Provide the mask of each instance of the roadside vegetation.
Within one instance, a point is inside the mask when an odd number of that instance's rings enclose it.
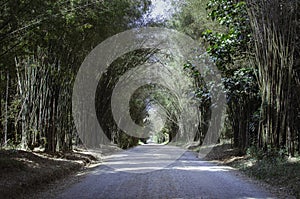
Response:
[[[278,191],[283,191],[298,198],[300,197],[299,187],[300,187],[299,177],[300,175],[299,171],[300,169],[300,158],[287,158],[283,159],[278,157],[268,158],[261,159],[261,160],[253,158],[247,157],[247,158],[235,161],[227,165],[235,167],[241,170],[251,177],[261,180],[269,184],[278,188]]]
[[[300,156],[291,158],[287,156],[283,153],[279,154],[274,151],[269,151],[267,155],[264,151],[258,150],[254,147],[249,148],[245,154],[241,154],[239,149],[233,147],[229,140],[223,141],[215,147],[213,149],[204,159],[210,161],[216,162],[218,164],[230,166],[235,168],[244,173],[250,177],[264,182],[271,186],[280,193],[283,192],[295,197],[299,199],[300,195],[299,189],[300,185],[299,177],[300,175]],[[199,148],[194,148],[190,150],[192,150],[199,153]]]

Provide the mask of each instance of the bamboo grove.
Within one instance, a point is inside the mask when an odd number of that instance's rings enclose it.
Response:
[[[128,1],[124,0],[108,1],[70,0],[53,1],[27,0],[0,0],[1,15],[0,24],[0,40],[1,50],[0,54],[1,98],[1,121],[0,125],[1,131],[1,146],[19,147],[25,149],[32,149],[36,147],[41,147],[50,152],[71,150],[73,145],[79,141],[76,137],[76,130],[73,123],[71,108],[73,83],[78,69],[85,56],[97,45],[106,38],[127,29],[140,19],[149,5],[149,1]]]
[[[131,28],[143,26],[162,26],[183,32],[200,42],[198,46],[204,46],[222,74],[223,88],[227,99],[227,107],[223,117],[225,122],[220,138],[232,139],[233,145],[245,153],[250,146],[270,156],[273,152],[291,156],[300,155],[300,97],[299,10],[299,2],[295,0],[245,0],[185,0],[185,4],[174,4],[177,11],[171,18],[163,22],[145,21],[148,10],[151,6],[151,1],[144,0],[134,1],[127,0],[99,1],[80,0],[58,1],[0,0],[0,42],[1,46],[0,61],[1,94],[0,96],[1,118],[0,122],[1,146],[9,146],[30,149],[41,146],[50,152],[71,150],[73,145],[80,143],[73,123],[71,98],[75,76],[84,58],[98,43],[115,34]],[[110,96],[119,77],[129,69],[149,60],[156,52],[146,49],[129,53],[129,57],[116,60],[98,84],[96,108],[98,119],[109,139],[123,148],[131,147],[138,143],[138,139],[126,135],[119,130],[111,115],[110,104]],[[142,125],[147,115],[146,107],[149,101],[153,102],[166,112],[167,123],[161,132],[157,132],[162,143],[167,137],[172,140],[178,131],[178,119],[174,116],[180,112],[175,100],[162,88],[152,85],[138,91],[131,103],[132,116],[136,123]],[[209,90],[198,71],[194,71],[194,66],[187,64],[183,66],[177,66],[188,72],[194,80],[193,93],[196,99],[202,103],[197,116],[200,120],[196,136],[188,139],[192,142],[202,143],[209,126],[211,104],[209,98]]]
[[[257,68],[258,83],[261,91],[261,117],[258,134],[258,145],[265,148],[269,147],[286,150],[288,154],[294,156],[296,146],[299,153],[300,148],[299,123],[299,73],[299,52],[296,51],[299,45],[299,39],[297,40],[299,29],[298,6],[296,1],[275,1],[263,2],[251,2],[250,13],[251,23],[253,34],[255,61]]]
[[[250,147],[267,155],[282,154],[293,156],[300,151],[299,114],[299,34],[299,1],[284,1],[276,0],[258,1],[254,0],[240,1],[211,0],[202,2],[190,0],[176,20],[180,21],[175,25],[187,33],[203,31],[195,35],[201,41],[206,42],[207,52],[211,55],[222,74],[224,86],[227,98],[227,107],[223,132],[223,137],[232,138],[234,146],[240,148],[243,154]],[[206,19],[198,20],[201,13],[195,13],[205,2],[209,18],[218,24],[210,24]],[[210,28],[198,29],[202,24],[209,24]]]

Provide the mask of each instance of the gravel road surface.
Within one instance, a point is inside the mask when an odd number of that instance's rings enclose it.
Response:
[[[103,164],[95,169],[79,182],[66,189],[57,197],[63,199],[68,198],[72,199],[81,198],[89,198],[93,199],[100,198],[107,199],[112,198],[123,199],[142,198],[140,199],[155,198],[229,198],[275,198],[256,183],[244,176],[230,167],[221,166],[205,161],[199,160],[196,153],[187,151],[177,147],[172,146],[152,145],[142,145],[127,151],[124,151],[107,157]]]

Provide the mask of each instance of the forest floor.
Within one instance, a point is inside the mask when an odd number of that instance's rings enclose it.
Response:
[[[22,198],[27,195],[28,197],[32,193],[45,186],[67,177],[80,171],[88,169],[89,166],[100,163],[103,156],[109,155],[114,151],[119,150],[113,146],[109,147],[107,146],[100,151],[88,151],[81,149],[77,149],[72,152],[66,153],[59,153],[51,154],[38,151],[31,152],[11,149],[9,150],[0,150],[0,192],[1,198]]]
[[[276,157],[266,159],[266,158],[259,160],[248,155],[241,155],[239,149],[233,149],[230,144],[220,144],[213,148],[213,149],[204,159],[215,162],[219,164],[233,167],[243,172],[250,177],[261,181],[267,184],[265,186],[270,186],[276,189],[272,190],[278,190],[278,193],[286,193],[295,196],[296,198],[300,198],[300,158],[284,158],[284,159]],[[198,151],[195,148],[194,151]]]

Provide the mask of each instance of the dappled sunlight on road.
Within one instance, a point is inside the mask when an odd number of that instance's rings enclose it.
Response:
[[[123,151],[106,158],[103,164],[93,170],[79,183],[68,189],[57,198],[126,198],[223,198],[272,198],[272,195],[257,186],[249,179],[244,176],[239,175],[233,168],[219,165],[198,159],[197,154],[174,146],[152,145],[142,145],[127,151]],[[178,156],[178,153],[182,154],[176,159],[171,161],[173,157]]]
[[[193,172],[202,171],[224,171],[235,170],[231,167],[221,166],[215,165],[206,161],[202,161],[196,158],[197,153],[187,152],[177,147],[173,147],[160,145],[144,145],[140,147],[126,151],[120,154],[116,154],[112,155],[105,160],[105,165],[112,168],[116,172],[128,172],[139,173],[150,172],[156,170],[164,170],[169,169],[178,170],[195,171]],[[172,159],[174,155],[175,157],[178,153],[182,154],[181,157],[176,160],[175,165]]]
[[[220,166],[189,166],[185,167],[174,167],[174,169],[182,170],[193,171],[208,171],[212,172],[219,171],[225,171],[234,170],[233,168]]]
[[[185,154],[185,150],[174,146],[162,145],[152,144],[144,145],[116,154],[110,156],[105,159],[105,165],[117,171],[131,172],[136,173],[140,173],[149,172],[166,168],[173,163],[180,157]]]

